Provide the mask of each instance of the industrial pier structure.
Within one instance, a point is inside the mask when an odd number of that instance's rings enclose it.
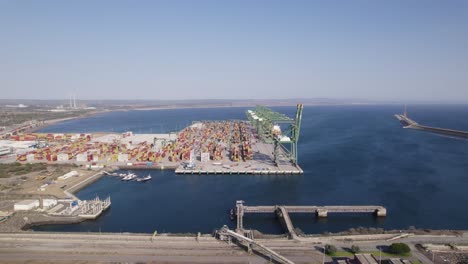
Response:
[[[395,116],[405,128],[414,129],[444,135],[464,138],[468,138],[468,131],[462,131],[458,130],[427,126],[421,125],[415,121],[409,118],[407,114],[407,109],[405,105],[405,109],[403,114],[395,114]]]
[[[263,106],[258,106],[253,110],[248,110],[246,114],[249,122],[241,121],[232,121],[224,122],[220,125],[215,121],[196,122],[191,126],[192,134],[197,134],[196,138],[191,140],[193,147],[189,163],[183,163],[174,171],[179,174],[289,174],[302,174],[303,170],[298,165],[298,143],[302,118],[303,104],[297,104],[295,120]],[[224,134],[228,134],[228,137],[219,137],[212,127],[217,127]],[[208,154],[213,141],[216,147]]]
[[[291,218],[289,217],[289,213],[311,213],[316,214],[317,217],[327,217],[329,213],[371,213],[378,217],[383,217],[387,215],[387,211],[385,207],[368,205],[348,206],[287,206],[283,205],[265,206],[246,206],[242,200],[237,200],[236,206],[233,210],[237,224],[236,231],[241,234],[245,233],[243,222],[244,215],[248,213],[275,213],[280,220],[287,231],[291,239],[297,239],[298,237],[295,231]]]
[[[264,143],[274,144],[274,155],[273,160],[277,166],[281,158],[294,164],[297,165],[298,161],[298,152],[297,145],[298,143],[302,118],[303,105],[298,103],[297,107],[295,120],[290,118],[281,113],[275,112],[268,108],[258,105],[254,111],[251,110],[247,111],[247,116],[250,121],[250,123],[254,125],[259,136]],[[281,124],[287,124],[286,131],[281,131]]]

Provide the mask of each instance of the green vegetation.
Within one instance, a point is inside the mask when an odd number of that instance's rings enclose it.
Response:
[[[165,235],[175,237],[197,237],[197,234],[193,233],[166,233],[168,234],[163,234]]]
[[[408,257],[412,255],[410,253],[402,254],[396,254],[388,252],[380,251],[382,252],[376,251],[367,251],[365,252],[359,252],[362,253],[366,253],[371,254],[377,257],[378,257],[380,253],[382,257]]]
[[[333,257],[344,257],[353,258],[354,256],[354,254],[350,252],[346,251],[336,251],[336,252],[332,254],[327,253],[328,256]]]
[[[335,254],[337,252],[337,248],[335,246],[327,244],[326,246],[325,244],[325,253],[329,255]]]
[[[355,245],[352,245],[351,248],[351,252],[355,254],[360,252],[360,250],[359,246]]]
[[[362,254],[371,254],[375,257],[378,258],[380,254],[382,257],[395,258],[406,257],[410,257],[411,255],[410,253],[406,254],[394,254],[386,252],[372,251],[360,251],[357,253]],[[336,251],[336,252],[332,254],[326,253],[331,257],[344,257],[353,258],[354,256],[355,255],[351,252],[347,251]]]
[[[411,250],[410,249],[408,245],[404,243],[392,243],[389,248],[389,252],[394,254],[401,255],[405,255],[409,254]]]
[[[24,123],[24,122],[32,120],[43,120],[58,119],[78,116],[91,112],[86,110],[81,110],[66,112],[60,112],[38,111],[30,111],[12,110],[7,111],[0,111],[0,126],[7,126]]]
[[[0,178],[6,178],[18,175],[22,175],[27,174],[31,172],[38,171],[46,170],[47,166],[45,164],[39,163],[30,164],[30,163],[26,164],[22,164],[17,162],[13,163],[7,164],[0,164]]]

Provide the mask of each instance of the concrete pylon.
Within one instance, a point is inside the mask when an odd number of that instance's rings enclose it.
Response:
[[[327,217],[328,211],[323,209],[318,209],[317,208],[316,213],[319,218],[323,218]]]

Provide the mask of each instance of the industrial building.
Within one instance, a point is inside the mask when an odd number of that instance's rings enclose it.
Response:
[[[60,180],[64,180],[74,176],[78,176],[80,174],[76,171],[71,171],[63,175],[58,177],[57,179]]]
[[[39,200],[24,200],[14,204],[14,211],[25,211],[32,210],[38,207],[39,207]]]

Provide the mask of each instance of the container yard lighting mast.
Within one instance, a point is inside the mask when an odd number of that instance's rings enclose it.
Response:
[[[298,156],[297,145],[299,137],[302,117],[303,105],[298,103],[297,106],[295,120],[285,115],[272,110],[263,106],[258,106],[253,110],[247,110],[247,117],[251,123],[256,129],[261,141],[268,144],[274,144],[274,161],[276,165],[278,165],[280,156],[284,153],[287,159],[295,165],[298,163]],[[287,128],[282,132],[282,126]]]

